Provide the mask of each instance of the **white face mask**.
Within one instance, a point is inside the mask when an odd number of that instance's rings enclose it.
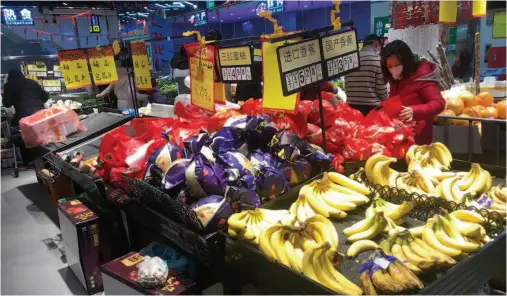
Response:
[[[402,73],[403,67],[402,65],[398,65],[398,66],[391,68],[388,69],[391,74],[393,78],[393,79],[397,80],[401,79],[401,75]]]

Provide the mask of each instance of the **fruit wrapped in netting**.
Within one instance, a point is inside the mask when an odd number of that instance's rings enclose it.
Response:
[[[167,279],[169,270],[166,262],[159,257],[155,257],[145,256],[143,261],[136,266],[138,267],[137,274],[137,281],[140,286],[146,289],[150,289],[160,287],[164,285]]]

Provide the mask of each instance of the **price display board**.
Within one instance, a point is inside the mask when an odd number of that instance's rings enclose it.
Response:
[[[277,50],[277,54],[280,76],[282,85],[283,95],[286,96],[296,93],[303,89],[316,85],[324,81],[324,76],[323,72],[321,51],[319,38],[315,38],[310,40],[306,40],[278,47]]]
[[[53,68],[53,76],[56,77],[63,77],[61,70],[61,67],[58,65],[54,65]]]
[[[192,104],[208,111],[215,112],[215,83],[214,79],[215,55],[216,47],[211,45],[203,46],[196,43],[184,44],[187,53],[189,58],[190,78],[191,100]]]
[[[47,77],[47,67],[45,63],[41,61],[38,61],[34,63],[28,63],[26,66],[26,70],[28,73],[28,75],[32,75],[36,77]]]
[[[144,41],[136,41],[130,43],[133,65],[135,82],[138,90],[151,90],[153,87],[151,81],[151,75],[148,62],[148,58],[146,48]]]
[[[321,40],[321,45],[323,52],[325,74],[326,74],[328,80],[336,77],[343,76],[343,75],[356,70],[360,67],[358,47],[357,44],[357,35],[356,30],[349,30],[344,32],[322,37]]]
[[[89,32],[92,33],[100,33],[101,31],[99,16],[97,15],[90,15],[88,19],[89,28]]]
[[[93,78],[96,85],[110,84],[114,82],[118,81],[118,77],[114,60],[114,54],[112,46],[104,46],[106,47],[91,48],[87,49],[88,58],[92,71]]]
[[[60,80],[56,79],[47,79],[42,81],[42,85],[45,91],[50,92],[61,92],[61,84]]]
[[[279,65],[277,55],[277,48],[284,45],[287,41],[276,42],[278,43],[263,42],[262,47],[263,77],[263,97],[262,106],[264,111],[271,112],[280,112],[293,113],[297,105],[299,97],[299,94],[292,94],[288,96],[283,96],[282,83],[280,76]],[[294,41],[288,40],[289,43]]]
[[[84,49],[77,49],[75,50],[66,50],[58,52],[58,57],[64,80],[67,89],[74,89],[86,87],[92,85],[91,79],[87,63],[87,57]]]
[[[218,57],[221,71],[222,81],[227,83],[248,82],[252,82],[252,57],[251,50],[250,46],[241,46],[237,47],[226,47],[218,48]]]

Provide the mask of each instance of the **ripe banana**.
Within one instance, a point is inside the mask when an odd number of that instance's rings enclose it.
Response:
[[[371,279],[376,289],[383,294],[401,294],[401,293],[405,287],[399,283],[394,281],[387,272],[380,267],[372,272]]]
[[[358,255],[358,254],[367,250],[373,250],[378,248],[379,246],[374,241],[368,240],[360,240],[355,242],[350,245],[347,251],[347,256],[351,258],[352,258]]]
[[[387,225],[387,221],[382,211],[378,211],[374,216],[369,218],[364,219],[369,221],[362,223],[363,220],[359,222],[344,230],[344,234],[347,229],[347,233],[352,233],[348,237],[348,241],[353,242],[360,240],[369,239],[375,238],[378,235],[385,229]],[[363,231],[356,231],[361,230]]]
[[[361,273],[360,278],[361,285],[362,289],[366,296],[367,295],[378,295],[376,291],[372,281],[369,275],[369,271],[365,271]]]
[[[331,172],[327,173],[327,175],[330,180],[335,183],[351,189],[354,190],[359,193],[367,196],[371,193],[370,189],[364,185],[343,175],[336,172]]]
[[[375,184],[388,185],[389,175],[391,173],[391,169],[389,167],[390,163],[396,162],[396,158],[389,157],[379,154],[375,154],[369,158],[366,162],[365,167],[365,172],[367,179],[371,182]]]
[[[451,213],[450,214],[450,215],[460,220],[467,222],[469,222],[481,224],[486,222],[483,216],[476,212],[471,210],[457,210]]]
[[[434,216],[428,220],[426,225],[423,231],[423,240],[431,247],[442,253],[451,257],[455,257],[459,256],[462,252],[461,250],[449,247],[441,243],[437,238],[434,230],[436,222]]]

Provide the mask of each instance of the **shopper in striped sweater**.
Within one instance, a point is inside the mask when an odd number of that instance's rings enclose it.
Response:
[[[359,51],[360,59],[360,67],[358,70],[346,75],[345,80],[345,86],[347,97],[347,102],[354,108],[360,111],[365,115],[382,101],[389,97],[388,89],[385,83],[381,68],[381,60],[379,54],[382,48],[382,42],[379,36],[372,34],[367,36],[364,42],[364,47]]]

